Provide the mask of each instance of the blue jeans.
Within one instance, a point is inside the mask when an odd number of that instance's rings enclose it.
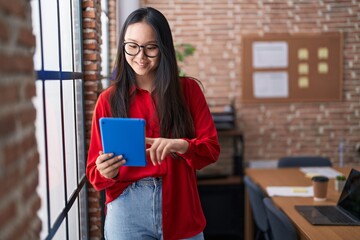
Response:
[[[162,185],[161,178],[152,178],[148,177],[140,180],[128,186],[120,196],[111,202],[107,204],[107,212],[105,222],[105,239],[108,240],[163,240],[162,221]],[[191,238],[187,240],[204,240],[203,233],[201,233]]]

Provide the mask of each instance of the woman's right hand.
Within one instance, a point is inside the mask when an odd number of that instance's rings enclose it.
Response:
[[[98,170],[101,174],[103,176],[109,179],[117,177],[117,176],[119,172],[119,167],[125,164],[126,162],[122,155],[116,156],[114,158],[112,153],[104,154],[101,150],[96,160],[97,171]]]

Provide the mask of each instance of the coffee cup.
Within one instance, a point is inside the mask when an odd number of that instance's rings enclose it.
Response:
[[[314,201],[325,201],[327,197],[327,190],[328,186],[329,178],[325,176],[314,176],[312,179],[312,183],[314,195]]]

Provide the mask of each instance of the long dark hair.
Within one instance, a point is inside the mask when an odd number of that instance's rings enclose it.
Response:
[[[170,27],[164,15],[154,8],[148,7],[146,8],[141,8],[131,13],[125,21],[120,34],[116,64],[115,69],[116,74],[114,79],[115,89],[111,97],[110,102],[112,113],[114,117],[128,117],[130,103],[133,95],[130,95],[130,88],[136,84],[135,73],[126,60],[123,45],[126,31],[129,25],[140,22],[145,22],[151,26],[156,34],[157,45],[160,51],[159,62],[155,77],[154,88],[152,94],[152,98],[156,107],[160,125],[160,133],[162,137],[183,138],[193,138],[195,133],[194,126],[190,112],[184,98],[180,81],[173,40]]]

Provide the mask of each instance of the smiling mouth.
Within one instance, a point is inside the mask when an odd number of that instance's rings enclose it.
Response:
[[[139,63],[137,64],[141,67],[143,67],[147,66],[147,63]]]

